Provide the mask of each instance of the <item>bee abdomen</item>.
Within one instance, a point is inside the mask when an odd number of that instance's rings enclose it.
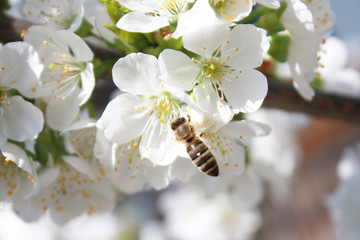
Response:
[[[196,166],[203,172],[208,175],[213,176],[218,176],[219,174],[219,170],[218,165],[215,158],[212,154],[208,148],[200,139],[196,138],[193,142],[188,145],[187,150],[188,153],[195,166]]]

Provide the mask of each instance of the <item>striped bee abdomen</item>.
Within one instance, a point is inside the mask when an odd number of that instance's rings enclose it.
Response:
[[[219,168],[215,158],[212,154],[209,149],[199,138],[195,137],[191,142],[187,144],[187,151],[194,165],[198,167],[198,169],[205,173],[206,174],[212,176],[218,176],[219,174]]]

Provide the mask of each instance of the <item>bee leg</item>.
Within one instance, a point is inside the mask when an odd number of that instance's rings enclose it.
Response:
[[[187,114],[188,120],[188,122],[191,122],[191,119],[189,114]]]

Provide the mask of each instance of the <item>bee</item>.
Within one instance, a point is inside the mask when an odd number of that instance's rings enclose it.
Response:
[[[206,174],[210,176],[214,176],[214,177],[219,175],[219,168],[217,162],[215,158],[203,141],[196,135],[194,127],[190,123],[190,118],[188,122],[184,117],[177,117],[171,124],[171,128],[175,133],[176,139],[185,143],[187,152],[193,163],[199,170]]]

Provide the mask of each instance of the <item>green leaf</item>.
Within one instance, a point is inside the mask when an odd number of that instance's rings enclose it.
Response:
[[[286,35],[274,35],[273,34],[272,39],[270,42],[270,47],[268,51],[268,54],[276,60],[280,62],[285,62],[287,61],[289,45],[291,41],[290,37]]]
[[[35,158],[34,160],[38,161],[42,166],[46,166],[49,160],[50,155],[55,162],[56,163],[62,160],[62,156],[64,156],[69,155],[64,145],[64,140],[62,135],[60,135],[60,132],[51,129],[45,125],[42,131],[41,131],[36,139],[34,146],[35,152]]]
[[[83,19],[82,22],[81,26],[75,31],[75,35],[76,34],[80,37],[86,37],[92,35],[92,31],[93,27],[92,24],[91,24],[85,19]]]
[[[104,61],[102,61],[99,59],[95,59],[93,60],[94,70],[95,78],[97,78],[107,71],[107,70],[111,70],[113,66],[117,60],[118,59],[112,59]]]
[[[280,20],[282,14],[286,7],[286,3],[282,3],[279,9],[271,9],[265,12],[264,13],[258,20],[255,24],[256,26],[267,30],[267,35],[272,35],[282,31],[285,30],[285,29]]]
[[[115,24],[116,24],[121,17],[126,13],[129,11],[129,10],[122,6],[115,0],[100,0],[100,2],[104,3],[108,14],[114,25]]]

